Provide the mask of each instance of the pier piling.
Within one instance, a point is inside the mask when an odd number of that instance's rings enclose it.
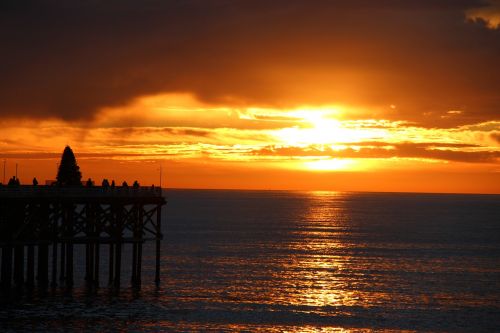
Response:
[[[35,253],[34,246],[30,243],[27,247],[27,269],[26,284],[28,288],[33,288],[35,283]]]
[[[17,287],[21,287],[24,283],[24,246],[22,245],[16,245],[14,248],[14,282]]]

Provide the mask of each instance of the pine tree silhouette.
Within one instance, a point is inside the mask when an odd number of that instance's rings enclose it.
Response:
[[[79,166],[77,164],[76,159],[72,150],[69,146],[66,146],[63,152],[61,159],[57,176],[57,183],[59,186],[74,187],[81,186],[81,174]]]

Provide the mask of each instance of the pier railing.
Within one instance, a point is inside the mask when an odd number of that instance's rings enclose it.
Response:
[[[62,197],[77,198],[100,197],[162,197],[162,190],[158,187],[124,187],[120,186],[114,187],[104,187],[100,186],[90,187],[69,187],[47,186],[30,186],[26,185],[18,186],[0,186],[0,198],[37,198],[44,197],[51,198]]]

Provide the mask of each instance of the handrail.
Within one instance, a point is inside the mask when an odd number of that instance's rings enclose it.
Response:
[[[34,186],[30,185],[10,186],[1,185],[0,188],[0,198],[15,198],[38,197],[162,197],[162,192],[160,187],[104,187],[100,186],[86,187],[69,187],[47,186],[40,185]]]

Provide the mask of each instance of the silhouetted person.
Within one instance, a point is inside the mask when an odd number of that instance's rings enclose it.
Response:
[[[86,187],[93,187],[93,183],[91,179],[92,178],[88,178],[87,182],[86,183]]]
[[[11,187],[12,187],[16,186],[16,177],[14,176],[10,178],[8,183],[7,185]]]
[[[81,180],[81,174],[79,166],[77,164],[76,159],[73,152],[69,146],[66,146],[63,152],[61,159],[57,176],[57,184],[60,186],[78,187],[82,185]]]
[[[33,186],[37,186],[38,185],[38,181],[37,181],[36,177],[34,177],[32,182]]]
[[[136,189],[140,188],[139,187],[139,184],[137,180],[135,180],[133,184],[133,188]]]
[[[19,179],[14,176],[13,177],[9,179],[9,181],[7,185],[12,187],[19,186],[20,186],[20,182]]]
[[[102,187],[104,188],[108,188],[110,185],[108,179],[103,179],[102,183]]]

